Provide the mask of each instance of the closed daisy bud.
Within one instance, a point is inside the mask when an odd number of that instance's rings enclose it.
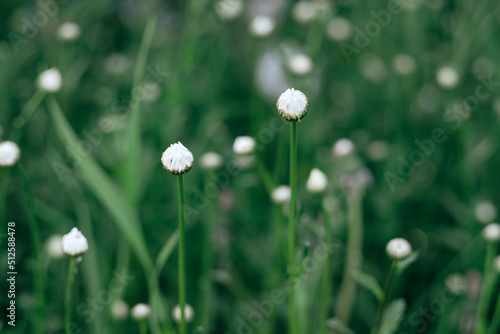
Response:
[[[305,115],[307,114],[309,105],[306,95],[302,92],[293,88],[288,88],[285,92],[281,94],[277,102],[276,106],[280,115],[284,118],[289,121],[295,121],[300,122]]]
[[[345,138],[341,138],[334,144],[332,152],[335,157],[343,157],[353,152],[355,148],[354,143],[350,140]]]
[[[302,54],[292,56],[289,61],[288,66],[291,72],[297,75],[305,75],[311,72],[313,65],[311,58],[307,56]]]
[[[60,71],[56,68],[52,68],[42,72],[38,77],[37,82],[38,87],[42,90],[50,93],[54,93],[58,92],[61,88],[62,84],[62,77]]]
[[[240,155],[244,155],[249,154],[253,152],[256,144],[255,141],[252,137],[248,136],[240,136],[235,139],[233,146],[233,149],[234,153]]]
[[[3,167],[11,167],[15,165],[19,159],[21,155],[21,151],[17,144],[11,141],[5,141],[0,143],[0,166]]]
[[[328,181],[326,176],[323,172],[316,168],[313,168],[310,173],[307,183],[307,190],[312,193],[321,193],[325,191],[328,184]]]
[[[80,29],[79,25],[73,22],[66,22],[62,24],[58,28],[57,32],[57,36],[59,39],[69,41],[74,40],[78,38],[80,34]]]
[[[161,161],[165,169],[175,175],[183,174],[187,172],[192,168],[194,160],[193,155],[184,145],[179,142],[170,145],[162,154]]]
[[[283,204],[289,202],[291,195],[291,191],[290,187],[285,185],[282,185],[277,187],[272,191],[271,196],[272,201],[277,204]]]
[[[47,239],[45,246],[47,253],[50,257],[55,259],[63,257],[65,253],[64,252],[62,245],[62,236],[58,235],[53,235]]]
[[[268,16],[261,15],[257,15],[252,21],[250,26],[250,30],[251,34],[257,37],[265,37],[269,35],[274,30],[275,26],[275,22],[273,18]]]
[[[460,79],[459,74],[455,68],[448,66],[446,66],[439,69],[436,75],[436,79],[438,83],[441,87],[449,89],[453,88],[458,84],[459,80]]]
[[[194,310],[189,304],[185,304],[184,312],[184,316],[187,323],[191,322],[193,320],[194,316]],[[172,312],[172,316],[175,321],[175,322],[179,323],[181,320],[181,309],[179,305],[177,305],[173,308]]]
[[[222,157],[218,154],[214,152],[208,152],[204,154],[203,154],[200,159],[200,163],[201,167],[207,170],[210,170],[215,169],[221,166],[223,162]]]
[[[64,253],[70,256],[78,256],[84,254],[88,250],[88,246],[87,239],[83,235],[78,229],[79,228],[74,227],[70,232],[62,237],[62,245]]]
[[[405,258],[411,254],[412,250],[410,243],[405,239],[401,238],[396,238],[391,240],[390,240],[386,247],[386,251],[389,257],[395,260],[400,260]]]
[[[484,238],[487,242],[496,242],[500,241],[500,225],[497,223],[490,223],[482,230],[482,234]]]
[[[129,311],[129,307],[127,303],[122,300],[116,300],[111,306],[111,314],[113,318],[114,319],[120,321],[118,320],[123,320],[127,318]]]
[[[134,306],[131,310],[131,315],[133,319],[138,321],[143,320],[144,320],[149,317],[151,311],[149,305],[143,303],[139,303]]]

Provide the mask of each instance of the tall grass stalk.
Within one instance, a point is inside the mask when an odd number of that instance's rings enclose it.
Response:
[[[487,247],[485,264],[484,268],[482,288],[477,311],[476,320],[476,334],[482,334],[486,333],[487,323],[487,319],[488,307],[490,303],[493,292],[495,280],[495,275],[493,265],[494,258],[496,254],[497,242],[488,242]]]
[[[384,293],[382,301],[379,306],[376,322],[375,328],[373,334],[378,334],[379,332],[383,317],[384,313],[388,300],[393,281],[397,270],[397,260],[393,260],[385,285],[384,289]]]
[[[500,294],[499,294],[497,299],[493,317],[489,328],[487,332],[487,334],[495,334],[499,332],[500,330]]]
[[[290,183],[291,193],[289,209],[288,251],[288,262],[289,270],[293,270],[295,266],[295,231],[296,209],[297,181],[297,122],[292,121],[290,124],[290,178]],[[289,325],[288,334],[296,334],[295,307],[295,296],[294,289],[290,289],[289,296]]]
[[[187,328],[185,316],[186,294],[185,262],[185,234],[184,211],[184,198],[183,175],[181,174],[177,176],[178,182],[178,205],[179,227],[179,239],[178,260],[179,298],[179,303],[181,311],[181,319],[179,323],[179,334],[187,334]]]
[[[72,294],[72,290],[74,279],[76,267],[76,257],[71,256],[70,259],[70,263],[68,268],[67,279],[66,295],[65,304],[65,334],[72,334],[71,325],[71,308]]]

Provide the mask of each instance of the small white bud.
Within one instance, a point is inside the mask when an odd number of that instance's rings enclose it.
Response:
[[[285,185],[282,185],[277,187],[272,191],[271,196],[272,201],[277,204],[283,204],[289,202],[291,195],[291,191],[290,187]]]
[[[307,56],[302,54],[298,54],[291,57],[289,61],[288,66],[291,72],[297,75],[305,75],[311,72],[313,65],[311,58]]]
[[[151,311],[149,305],[143,303],[139,303],[134,306],[131,310],[131,315],[133,319],[138,321],[143,320],[144,320],[149,317]]]
[[[17,144],[11,141],[5,141],[0,143],[0,166],[3,167],[11,167],[15,165],[20,158],[21,154],[21,151]]]
[[[484,238],[487,242],[496,242],[500,241],[500,225],[497,223],[491,223],[482,229],[482,234]]]
[[[331,39],[338,42],[344,41],[350,38],[352,34],[353,28],[351,22],[345,18],[341,17],[334,17],[328,22],[327,29],[327,36]]]
[[[416,67],[415,61],[410,55],[404,54],[399,54],[394,58],[393,63],[393,67],[396,72],[402,75],[409,75],[414,72],[414,71]]]
[[[475,218],[481,223],[489,223],[493,221],[497,218],[497,210],[493,203],[489,201],[481,201],[475,206],[474,211]]]
[[[206,152],[206,153],[202,155],[200,159],[200,163],[201,167],[207,170],[211,170],[219,168],[222,165],[223,161],[222,157],[218,154],[214,152]]]
[[[62,84],[62,76],[60,72],[57,68],[51,68],[40,73],[37,79],[37,83],[38,87],[42,90],[50,93],[54,93],[58,92],[61,88]]]
[[[354,151],[355,147],[352,141],[343,137],[336,142],[335,143],[333,147],[333,155],[336,157],[343,157],[348,155]]]
[[[60,235],[53,235],[47,239],[45,246],[48,256],[55,259],[63,257],[65,253],[64,252],[62,244],[62,236]]]
[[[111,314],[113,318],[114,319],[119,321],[127,318],[129,311],[129,307],[127,303],[122,300],[116,300],[111,306]]]
[[[312,193],[323,193],[326,189],[328,182],[326,175],[320,170],[316,168],[313,168],[310,173],[307,183],[307,190]]]
[[[235,140],[233,144],[233,150],[235,154],[240,155],[244,155],[252,153],[254,150],[256,145],[255,141],[252,137],[248,136],[240,136],[235,139]]]
[[[65,22],[59,26],[57,31],[57,35],[59,39],[69,41],[77,39],[79,36],[81,31],[79,25],[73,22]]]
[[[189,323],[193,320],[194,316],[194,310],[189,304],[185,304],[184,311],[184,316],[187,323]],[[172,312],[172,316],[175,321],[175,322],[179,323],[181,320],[181,310],[180,305],[176,305],[173,309]]]
[[[459,80],[460,79],[459,74],[455,68],[448,66],[446,66],[439,69],[436,75],[436,79],[439,85],[444,88],[449,89],[453,88],[458,84]]]
[[[389,257],[396,260],[400,260],[405,258],[411,254],[412,250],[410,243],[405,239],[403,238],[396,238],[391,240],[390,240],[386,247],[386,251]]]
[[[289,121],[295,121],[300,122],[305,115],[307,114],[309,106],[308,100],[305,94],[302,92],[293,88],[288,88],[285,92],[281,94],[277,102],[276,106],[280,115],[284,118]]]
[[[194,160],[193,155],[184,145],[179,142],[172,144],[162,153],[161,161],[165,169],[175,175],[183,174],[187,172],[192,168]]]
[[[257,15],[252,21],[250,25],[250,30],[251,34],[257,37],[265,37],[269,35],[274,30],[275,26],[275,22],[273,18],[268,16],[261,15]]]
[[[88,249],[88,245],[87,240],[84,236],[78,229],[79,228],[74,227],[70,232],[62,237],[62,245],[64,253],[70,256],[76,257],[85,253]]]

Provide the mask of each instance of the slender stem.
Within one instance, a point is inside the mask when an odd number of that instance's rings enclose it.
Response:
[[[39,237],[35,214],[35,208],[33,195],[29,181],[22,165],[19,161],[16,165],[18,171],[24,184],[24,186],[28,216],[28,221],[29,225],[32,250],[35,261],[34,276],[35,293],[37,301],[37,308],[35,325],[36,333],[40,334],[43,333],[44,309],[44,291],[42,262],[40,258]]]
[[[288,260],[289,270],[293,271],[295,266],[295,231],[296,209],[297,178],[297,135],[296,122],[292,121],[290,131],[290,181],[291,195],[289,209],[290,209],[289,216],[288,245]],[[291,289],[289,295],[289,327],[288,334],[296,334],[295,317],[295,312],[294,289]]]
[[[145,320],[141,320],[139,323],[140,334],[147,334],[147,324]]]
[[[183,176],[181,173],[178,177],[178,198],[179,232],[179,244],[178,257],[179,267],[178,271],[179,279],[179,303],[181,311],[181,320],[179,326],[179,334],[187,334],[187,329],[184,311],[185,311],[186,297],[185,265],[185,237],[184,214],[184,201],[183,180]]]
[[[66,291],[65,312],[65,334],[71,334],[71,312],[72,288],[74,280],[74,276],[76,267],[76,258],[71,256],[67,277],[67,287]]]
[[[43,100],[47,93],[42,90],[37,90],[24,107],[21,111],[19,118],[20,118],[20,122],[18,125],[18,131],[11,140],[15,142],[19,142],[23,134],[25,127],[37,109],[40,104]]]
[[[488,307],[491,299],[492,293],[494,286],[493,263],[496,252],[497,244],[493,242],[488,242],[487,247],[485,265],[483,275],[482,290],[480,296],[479,303],[477,311],[476,320],[476,334],[482,334],[486,332],[487,324],[487,317]]]
[[[256,170],[266,190],[269,195],[271,194],[274,188],[274,183],[272,177],[270,173],[260,158],[257,153],[254,153],[254,158]]]
[[[493,317],[489,328],[487,333],[490,334],[494,334],[499,332],[500,326],[500,293],[499,295],[496,304]]]
[[[384,290],[384,294],[382,302],[380,303],[377,317],[375,329],[373,334],[377,334],[379,332],[383,317],[384,313],[389,297],[390,290],[397,270],[397,260],[393,260],[386,282]]]
[[[321,293],[322,299],[322,303],[320,323],[320,329],[322,333],[326,333],[327,329],[325,325],[329,313],[333,282],[332,281],[332,266],[330,257],[328,257],[325,263],[323,272]],[[323,217],[325,228],[325,242],[329,243],[332,236],[332,229],[330,223],[330,219],[329,214],[324,205],[324,199],[323,194],[319,194],[318,198],[320,202],[321,210]]]

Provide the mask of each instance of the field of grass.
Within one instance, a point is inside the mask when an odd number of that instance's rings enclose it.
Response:
[[[250,0],[120,1],[22,0],[1,2],[0,8],[0,333],[12,333],[295,334],[373,334],[454,333],[495,334],[500,332],[500,226],[495,223],[500,202],[500,74],[500,3],[492,0],[309,0]],[[183,195],[178,190],[181,178],[162,168],[162,152],[179,141],[195,156],[192,168],[182,175]],[[278,98],[290,87],[307,95],[308,111],[300,122],[286,120],[277,109]],[[77,227],[87,239],[88,250],[80,257],[63,254],[61,237]],[[184,283],[187,303],[195,310],[184,331],[182,316],[174,316],[173,308],[181,302]],[[3,166],[8,159],[6,141],[16,143],[22,153],[12,166]],[[150,312],[142,318],[135,304],[147,303]],[[242,153],[234,140],[247,137]],[[387,245],[394,237],[403,243]]]

